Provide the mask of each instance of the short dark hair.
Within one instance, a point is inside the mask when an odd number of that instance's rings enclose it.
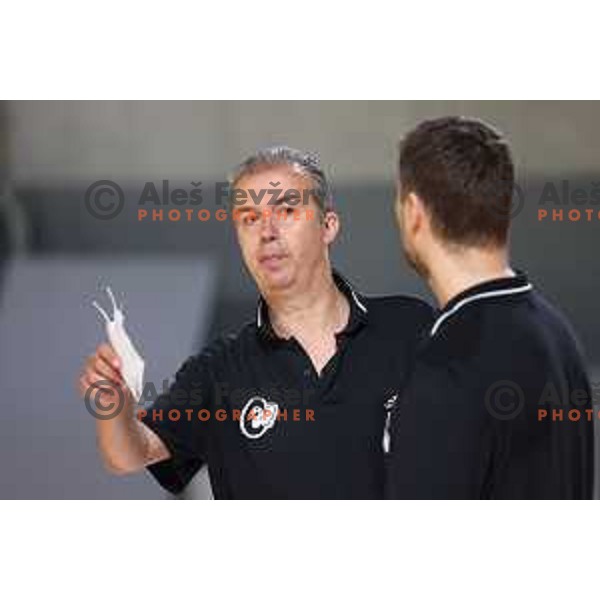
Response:
[[[499,132],[481,120],[462,117],[445,117],[422,122],[402,139],[399,146],[399,179],[401,198],[412,192],[420,197],[431,217],[433,230],[445,241],[466,246],[502,246],[507,242],[514,182],[514,168],[508,143]]]

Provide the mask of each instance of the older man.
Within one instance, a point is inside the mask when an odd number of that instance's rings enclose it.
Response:
[[[366,299],[332,268],[329,252],[341,225],[332,207],[328,182],[313,156],[283,147],[263,150],[245,161],[231,177],[233,209],[232,218],[243,259],[260,292],[256,319],[233,337],[219,340],[183,364],[171,388],[137,421],[132,400],[115,419],[97,422],[100,450],[108,468],[115,473],[133,473],[147,466],[165,488],[179,492],[203,463],[207,463],[215,498],[376,498],[383,497],[386,408],[398,394],[421,330],[430,322],[431,310],[422,301],[400,296],[377,299]],[[110,348],[103,345],[88,361],[79,383],[81,393],[105,378],[123,387],[118,361]]]

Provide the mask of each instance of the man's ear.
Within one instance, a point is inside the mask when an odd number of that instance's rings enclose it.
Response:
[[[340,222],[339,217],[335,211],[331,210],[327,210],[323,216],[323,222],[324,240],[327,245],[331,244],[336,238],[338,234],[340,227]]]
[[[404,200],[405,206],[405,228],[411,233],[412,237],[424,228],[426,221],[425,207],[420,197],[413,192],[410,192]]]

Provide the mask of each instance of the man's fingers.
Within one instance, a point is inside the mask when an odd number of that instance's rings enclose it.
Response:
[[[103,387],[99,382],[104,380],[99,379],[95,381],[91,379],[86,375],[82,375],[79,380],[79,389],[80,395],[84,398],[90,394],[99,392],[110,395],[115,392],[114,388],[108,387]]]
[[[91,365],[91,371],[97,375],[99,379],[103,378],[109,380],[115,384],[119,385],[124,382],[121,373],[102,360],[97,358]]]
[[[93,377],[86,377],[83,383],[83,389],[84,395],[88,393],[95,393],[98,391],[107,396],[118,396],[124,393],[124,385],[108,381],[104,378],[91,376]]]
[[[110,344],[104,343],[98,347],[97,351],[97,355],[114,369],[119,369],[121,365],[119,357]]]
[[[127,394],[127,388],[120,369],[120,360],[110,344],[105,343],[98,346],[95,354],[88,357],[78,381],[78,386],[80,394],[84,398],[90,394],[94,394],[101,393],[105,396],[111,397],[116,395]]]
[[[117,384],[123,383],[123,378],[120,369],[116,368],[104,359],[100,357],[98,352],[94,355],[89,357],[86,362],[84,370],[90,375],[97,374]]]

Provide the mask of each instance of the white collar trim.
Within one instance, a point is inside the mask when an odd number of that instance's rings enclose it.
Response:
[[[449,310],[438,317],[433,326],[430,332],[430,336],[433,337],[444,322],[451,316],[457,312],[466,305],[476,300],[494,297],[510,295],[527,292],[533,289],[532,283],[516,288],[484,292],[465,298],[459,302]]]
[[[356,293],[352,287],[344,280],[347,286],[351,293],[352,298],[355,303],[362,312],[366,314],[368,313],[368,309],[366,307],[359,299]],[[261,297],[258,302],[257,311],[257,316],[256,320],[258,329],[262,326],[262,309],[264,301]]]

